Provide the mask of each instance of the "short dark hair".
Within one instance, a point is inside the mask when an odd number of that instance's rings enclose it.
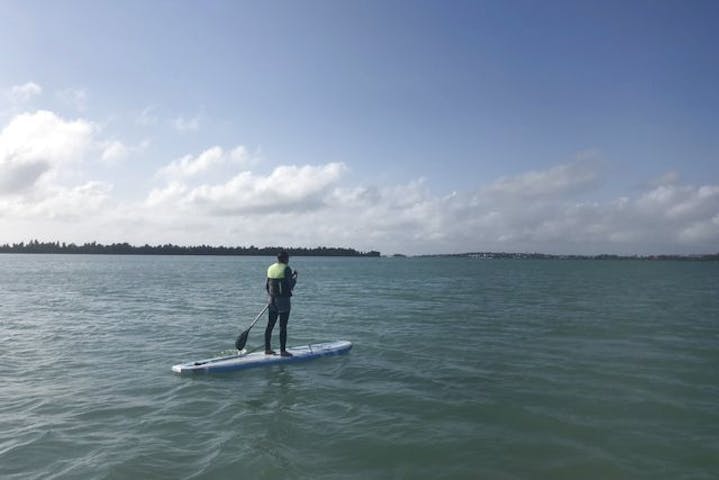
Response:
[[[285,259],[289,259],[289,255],[287,251],[283,250],[277,254],[277,259],[280,260]]]

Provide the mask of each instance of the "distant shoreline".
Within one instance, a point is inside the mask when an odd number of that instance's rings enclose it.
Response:
[[[719,253],[715,254],[675,255],[615,255],[608,254],[588,255],[572,255],[529,253],[480,252],[467,252],[469,253],[449,254],[440,254],[420,255],[416,257],[426,258],[445,257],[457,257],[487,259],[527,259],[550,260],[645,260],[649,261],[660,260],[685,261],[719,261]]]
[[[292,256],[362,257],[381,257],[380,252],[376,251],[361,252],[351,248],[329,247],[302,248],[286,247],[233,247],[201,245],[197,246],[180,246],[171,244],[134,246],[127,243],[116,243],[105,245],[94,242],[79,245],[56,242],[40,242],[35,239],[27,243],[6,244],[0,245],[0,253],[45,254],[75,254],[116,255],[163,255],[226,256],[275,256],[279,251],[284,250]]]
[[[359,251],[353,248],[333,247],[316,247],[312,248],[296,247],[234,247],[201,245],[197,246],[180,246],[171,244],[134,246],[127,243],[116,243],[105,245],[94,242],[77,245],[73,243],[43,242],[34,241],[0,245],[0,254],[79,254],[102,255],[164,255],[187,256],[275,256],[280,250],[286,250],[291,256],[336,257],[363,257],[378,258],[383,256],[379,251]],[[484,259],[524,259],[547,260],[621,260],[670,261],[719,261],[719,254],[698,254],[676,255],[661,254],[653,255],[625,255],[603,254],[589,255],[495,252],[466,252],[460,253],[411,255],[397,254],[383,255],[390,258],[461,258]]]

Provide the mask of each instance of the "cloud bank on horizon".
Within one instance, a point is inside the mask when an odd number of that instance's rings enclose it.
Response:
[[[176,158],[163,158],[158,167],[142,165],[143,152],[149,140],[137,145],[109,136],[101,121],[78,115],[69,116],[47,109],[24,109],[23,104],[42,96],[44,87],[33,81],[5,88],[7,102],[12,108],[0,130],[0,242],[39,241],[160,243],[229,245],[346,246],[360,249],[413,254],[482,251],[532,251],[550,253],[710,253],[719,250],[719,183],[683,184],[677,171],[657,172],[656,178],[647,178],[644,187],[609,198],[595,199],[591,193],[613,179],[602,169],[601,152],[578,152],[574,160],[496,178],[478,179],[474,189],[439,192],[428,178],[405,178],[396,183],[368,184],[354,177],[352,164],[318,159],[317,163],[273,165],[239,138],[231,145],[211,145]],[[145,187],[129,195],[116,193],[116,169],[131,163],[146,178]],[[168,125],[182,131],[196,128],[194,122],[179,124],[168,118]],[[146,108],[139,114],[147,121],[152,111]]]

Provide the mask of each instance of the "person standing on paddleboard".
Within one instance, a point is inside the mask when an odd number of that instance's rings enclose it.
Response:
[[[270,266],[267,271],[266,289],[269,296],[268,323],[265,332],[265,354],[269,355],[276,354],[271,348],[271,336],[278,317],[280,321],[280,355],[289,357],[293,355],[286,350],[287,330],[287,324],[290,316],[292,291],[296,283],[298,272],[294,271],[288,266],[289,260],[289,254],[285,251],[281,251],[277,256],[277,262]]]

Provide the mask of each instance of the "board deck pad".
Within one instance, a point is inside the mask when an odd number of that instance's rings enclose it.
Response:
[[[293,357],[282,357],[279,353],[274,355],[267,355],[263,352],[256,352],[248,354],[241,354],[219,357],[179,364],[172,366],[172,371],[179,374],[194,373],[208,373],[232,371],[248,368],[275,364],[290,363],[298,362],[330,355],[338,355],[348,352],[352,347],[352,343],[348,341],[337,341],[325,343],[313,344],[288,348],[288,352],[292,353]]]

